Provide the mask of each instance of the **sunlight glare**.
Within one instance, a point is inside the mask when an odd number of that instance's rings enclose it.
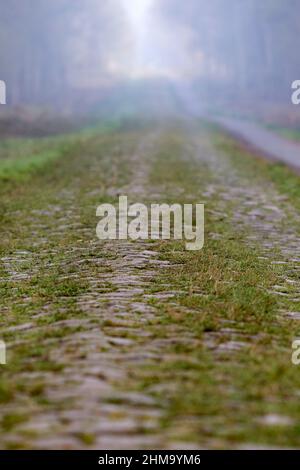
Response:
[[[141,29],[143,27],[143,23],[145,19],[146,15],[152,1],[153,0],[123,0],[124,7],[127,12],[129,18],[131,22],[133,27],[137,29]]]

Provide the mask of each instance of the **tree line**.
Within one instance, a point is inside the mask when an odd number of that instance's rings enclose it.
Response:
[[[120,8],[116,0],[68,0],[0,0],[0,79],[6,81],[8,101],[11,104],[58,104],[65,100],[71,89],[94,85],[98,86],[101,80],[109,79],[106,64],[108,47],[112,50],[117,49],[122,39],[122,25],[115,13]]]
[[[184,24],[193,31],[193,42],[192,47],[197,48],[203,52],[203,64],[202,69],[199,73],[203,79],[208,78],[211,85],[215,80],[219,87],[226,86],[239,95],[254,95],[262,98],[281,99],[290,94],[291,83],[296,79],[300,79],[300,57],[297,50],[297,46],[300,36],[300,0],[190,0],[186,2],[175,0],[165,0],[161,5],[161,13],[169,23]]]

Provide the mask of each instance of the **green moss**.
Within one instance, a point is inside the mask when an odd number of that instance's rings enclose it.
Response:
[[[5,414],[2,418],[1,422],[1,426],[5,433],[6,432],[11,431],[15,426],[26,421],[27,421],[28,417],[26,415],[22,414],[11,413],[9,414]]]

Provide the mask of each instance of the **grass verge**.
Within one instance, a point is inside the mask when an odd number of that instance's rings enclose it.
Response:
[[[279,304],[270,291],[284,273],[284,267],[271,265],[268,260],[261,259],[259,248],[248,248],[245,241],[247,230],[237,235],[230,223],[230,217],[217,218],[210,215],[212,209],[217,209],[219,201],[216,196],[211,198],[206,208],[206,240],[204,249],[199,252],[185,252],[182,243],[174,241],[162,243],[160,247],[161,258],[170,262],[172,266],[154,280],[151,291],[162,295],[171,290],[179,293],[171,301],[158,299],[150,300],[160,313],[155,323],[149,327],[153,337],[167,345],[161,360],[155,364],[136,372],[135,379],[139,389],[150,391],[161,403],[165,403],[166,413],[161,425],[173,438],[183,442],[194,442],[199,445],[220,448],[229,448],[247,444],[252,445],[298,446],[300,414],[298,404],[300,377],[297,370],[291,363],[291,342],[299,332],[298,324],[279,315]],[[200,187],[204,188],[215,180],[208,168],[188,158],[188,149],[183,150],[183,137],[178,133],[166,136],[153,168],[151,183],[153,187],[161,181],[172,182],[173,187],[185,188],[181,199],[191,202],[191,194],[201,200]],[[276,422],[271,425],[268,421],[273,416]],[[219,236],[216,241],[213,236],[216,232]],[[228,202],[228,216],[231,209]]]

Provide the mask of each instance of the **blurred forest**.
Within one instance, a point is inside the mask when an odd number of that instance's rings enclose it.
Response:
[[[112,0],[101,2],[101,9],[98,0],[20,0],[0,0],[0,36],[1,40],[0,55],[0,71],[1,77],[8,85],[8,99],[11,104],[58,104],[74,98],[71,94],[73,89],[80,88],[88,89],[96,85],[100,88],[106,86],[108,77],[104,73],[103,62],[109,52],[110,56],[115,49],[124,45],[119,16],[115,14],[120,8],[120,4],[116,10],[116,1]]]
[[[50,105],[58,108],[87,109],[94,103],[110,96],[133,79],[130,75],[134,38],[126,14],[126,2],[118,0],[38,0],[0,0],[0,39],[0,78],[6,81],[9,105]],[[193,74],[186,77],[181,75],[176,84],[177,90],[181,89],[181,98],[188,87],[195,101],[225,106],[229,103],[262,106],[284,103],[290,105],[291,83],[299,78],[300,60],[296,47],[300,31],[300,0],[188,0],[184,2],[177,0],[153,0],[151,4],[152,26],[148,31],[147,42],[151,45],[159,28],[174,30],[173,41],[173,54],[167,52],[163,60],[167,63],[172,54],[174,76],[180,67],[176,62],[176,48],[183,40],[183,33],[188,31],[189,41],[186,56],[190,55],[193,67]],[[158,55],[160,45],[156,43]],[[159,69],[155,78],[159,79]],[[199,60],[192,62],[196,56]]]
[[[236,93],[281,99],[285,96],[286,90],[290,91],[290,86],[295,77],[299,76],[300,60],[296,47],[300,32],[300,2],[296,0],[214,0],[206,1],[192,0],[185,2],[180,2],[173,0],[166,0],[161,3],[164,17],[171,21],[186,25],[194,31],[194,42],[192,46],[202,51],[205,68],[203,75],[214,80],[220,85],[225,82],[233,87]]]

